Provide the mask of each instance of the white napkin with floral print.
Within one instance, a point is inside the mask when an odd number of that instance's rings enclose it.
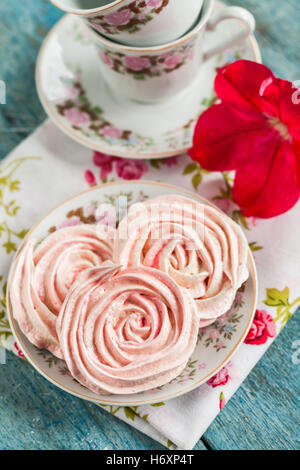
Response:
[[[192,449],[220,411],[265,352],[281,329],[300,305],[299,276],[295,276],[295,267],[300,260],[299,235],[300,203],[285,215],[271,220],[244,219],[230,200],[231,176],[214,173],[210,174],[202,170],[185,155],[164,160],[148,161],[138,161],[116,158],[87,150],[72,141],[58,130],[50,121],[46,122],[10,154],[0,165],[0,303],[0,344],[22,357],[22,353],[11,333],[5,311],[5,285],[11,260],[26,231],[48,211],[65,199],[88,188],[92,184],[119,179],[144,179],[165,182],[192,190],[215,202],[243,226],[256,259],[259,282],[258,310],[248,337],[231,362],[206,384],[183,396],[155,406],[143,406],[131,408],[109,407],[108,411],[170,448]],[[220,333],[216,331],[211,341],[222,341]]]

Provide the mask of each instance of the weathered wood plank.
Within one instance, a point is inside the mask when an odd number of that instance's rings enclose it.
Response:
[[[294,342],[300,339],[300,311],[298,311],[255,368],[226,407],[222,411],[204,435],[204,442],[209,448],[217,449],[300,449],[300,435],[299,431],[300,413],[300,364],[293,363],[292,357],[296,350],[293,347]]]
[[[163,447],[93,404],[82,401],[58,389],[43,378],[27,363],[8,353],[7,358],[7,364],[0,366],[0,449],[110,449],[162,449]]]

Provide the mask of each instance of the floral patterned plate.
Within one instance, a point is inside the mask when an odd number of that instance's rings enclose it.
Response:
[[[62,389],[81,398],[104,405],[134,406],[164,402],[169,399],[177,397],[190,391],[204,383],[221,369],[232,357],[244,340],[252,323],[255,311],[257,298],[257,279],[255,265],[249,249],[249,262],[250,278],[240,290],[230,311],[211,326],[201,330],[196,348],[184,372],[170,383],[157,389],[133,395],[115,395],[99,396],[82,386],[71,377],[64,361],[58,359],[46,351],[38,349],[30,343],[20,330],[17,323],[12,316],[10,304],[7,296],[8,313],[12,330],[27,359],[44,377]],[[110,224],[116,224],[115,207],[119,207],[116,213],[123,217],[122,208],[128,205],[161,195],[172,194],[182,194],[210,205],[208,201],[195,194],[173,186],[154,182],[137,182],[120,182],[112,183],[91,189],[64,202],[48,214],[35,226],[31,230],[27,236],[42,240],[47,234],[63,227],[83,223],[95,223],[100,222]],[[10,283],[8,279],[8,293]]]
[[[200,114],[215,101],[213,86],[217,68],[241,58],[257,61],[261,61],[260,51],[255,39],[251,37],[232,50],[226,52],[202,65],[198,76],[190,87],[183,93],[167,102],[151,105],[132,102],[112,92],[103,79],[100,70],[100,61],[95,47],[85,25],[72,16],[66,16],[55,26],[46,39],[39,56],[36,74],[37,87],[41,101],[46,111],[61,130],[78,142],[92,149],[117,156],[141,159],[160,158],[184,153],[191,145],[195,124]],[[213,32],[208,32],[206,38],[208,46],[218,44],[242,26],[236,19],[224,22]],[[218,8],[223,8],[219,2]]]

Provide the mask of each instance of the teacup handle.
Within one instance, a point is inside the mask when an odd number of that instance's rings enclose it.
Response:
[[[208,21],[206,29],[209,31],[213,31],[220,22],[227,19],[237,19],[244,23],[244,27],[241,31],[237,33],[230,39],[229,39],[224,43],[205,52],[203,57],[203,61],[205,61],[229,48],[230,48],[246,38],[250,35],[254,33],[256,24],[254,16],[247,10],[241,7],[236,7],[226,7],[220,10],[213,15],[213,18]]]

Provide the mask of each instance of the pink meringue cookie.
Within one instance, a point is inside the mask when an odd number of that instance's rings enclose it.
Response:
[[[123,270],[120,266],[105,263],[101,266],[84,271],[67,296],[57,321],[57,330],[65,361],[73,377],[89,389],[98,394],[133,394],[161,386],[178,376],[185,367],[196,345],[199,326],[199,322],[195,303],[185,289],[181,289],[168,275],[155,269],[142,267]]]
[[[33,344],[42,349],[47,349],[59,358],[63,358],[56,331],[56,319],[67,293],[81,271],[99,265],[104,261],[112,258],[112,241],[116,230],[100,225],[79,225],[58,230],[49,236],[41,243],[37,245],[35,240],[31,239],[26,243],[14,262],[9,285],[9,294],[13,315],[23,332]]]
[[[196,302],[200,319],[200,327],[208,326],[225,313],[231,308],[237,291],[248,278],[247,260],[249,250],[246,238],[239,226],[223,213],[212,207],[178,195],[169,195],[160,197],[138,204],[133,205],[130,209],[128,215],[119,225],[114,247],[114,261],[125,266],[146,266],[155,268],[167,273],[181,286],[187,289]]]

